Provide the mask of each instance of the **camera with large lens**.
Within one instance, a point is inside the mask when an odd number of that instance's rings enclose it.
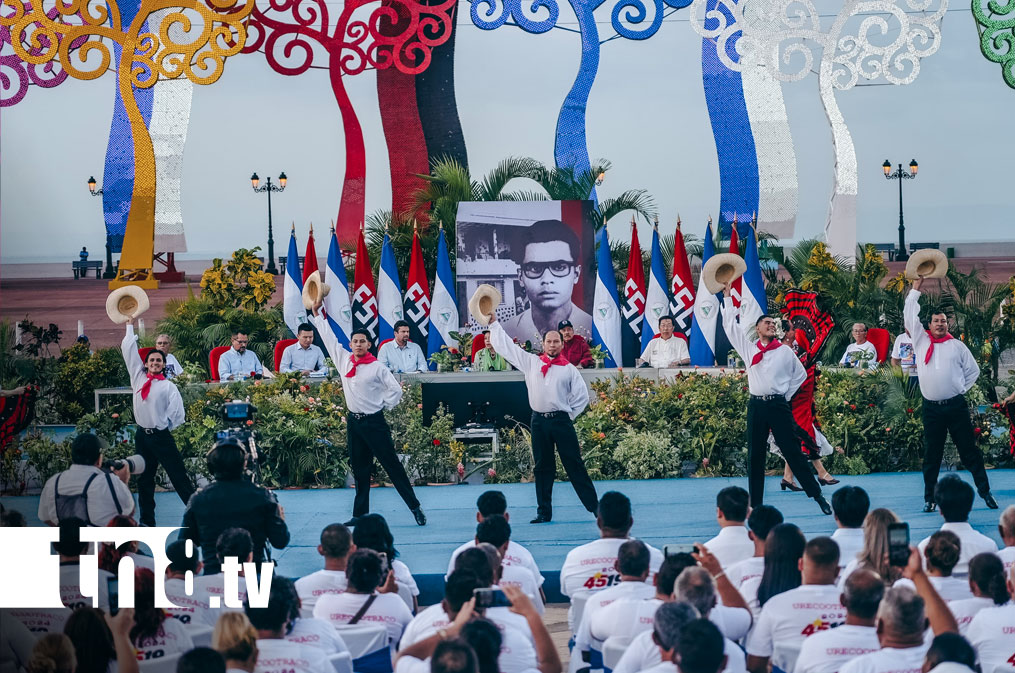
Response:
[[[252,481],[259,482],[259,465],[260,457],[257,451],[255,433],[252,428],[257,410],[255,406],[246,401],[234,400],[223,403],[220,409],[221,416],[227,424],[232,426],[216,433],[216,443],[233,443],[242,447],[247,455],[248,463],[248,471]]]
[[[102,465],[102,469],[107,472],[112,472],[120,470],[125,466],[128,466],[130,475],[137,475],[145,472],[146,464],[144,458],[140,455],[136,454],[122,459],[108,459],[103,461]]]

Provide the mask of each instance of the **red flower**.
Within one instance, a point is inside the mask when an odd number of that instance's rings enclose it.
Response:
[[[682,399],[684,395],[682,394],[684,393],[679,393],[677,397],[679,398],[677,399]]]
[[[708,458],[704,458],[702,461],[702,465],[703,467],[707,467],[709,465],[709,461],[710,462]]]
[[[205,379],[204,383],[210,383],[213,381],[210,379]]]
[[[441,443],[440,440],[435,438],[432,441],[433,446],[440,446]]]
[[[256,374],[256,372],[252,370],[252,371],[249,372],[249,377],[253,378]]]
[[[856,410],[856,408],[857,408],[855,404],[851,404],[849,405],[851,410]]]
[[[452,348],[450,349],[450,353],[454,354],[458,354],[459,353],[458,349]]]
[[[246,425],[251,426],[254,424],[254,421],[249,419],[246,421]]]
[[[914,413],[914,409],[910,408],[907,408],[906,411],[906,413],[910,414]]]
[[[869,402],[868,407],[871,408],[875,407],[875,404]]]
[[[303,411],[305,412],[309,412],[309,407],[303,407]]]
[[[975,435],[979,436],[982,432],[982,428],[978,427],[975,427],[973,431]]]

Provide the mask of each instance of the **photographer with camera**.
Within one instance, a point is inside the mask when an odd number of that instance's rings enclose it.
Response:
[[[102,451],[98,437],[93,434],[79,434],[73,441],[71,447],[72,465],[66,470],[51,477],[44,486],[40,499],[38,515],[41,520],[52,526],[57,526],[61,521],[71,518],[78,518],[93,526],[106,526],[112,518],[120,514],[129,515],[134,511],[134,500],[127,484],[131,473],[144,469],[144,461],[137,456],[124,460],[103,462]]]
[[[144,459],[145,466],[138,480],[138,491],[140,510],[140,521],[142,525],[155,526],[155,479],[159,464],[163,466],[174,488],[184,504],[188,503],[194,489],[170,430],[185,422],[185,412],[179,389],[164,376],[166,354],[156,348],[149,351],[143,364],[138,351],[132,320],[127,322],[126,334],[120,346],[133,389],[133,413],[137,428],[135,442],[139,453]]]
[[[184,514],[182,539],[188,539],[201,548],[206,575],[219,573],[221,569],[215,543],[223,531],[230,528],[242,528],[250,533],[253,543],[253,561],[259,563],[267,560],[266,542],[278,549],[284,548],[291,538],[285,520],[284,511],[271,491],[244,478],[247,462],[245,449],[234,439],[228,438],[217,443],[208,454],[208,467],[215,480],[201,489],[192,497]]]

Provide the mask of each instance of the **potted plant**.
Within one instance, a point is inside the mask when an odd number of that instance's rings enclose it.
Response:
[[[602,347],[600,344],[597,344],[590,349],[590,353],[595,363],[595,368],[598,369],[604,368],[604,364],[608,354]]]

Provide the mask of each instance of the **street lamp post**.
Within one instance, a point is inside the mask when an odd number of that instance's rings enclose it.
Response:
[[[286,175],[283,171],[279,176],[277,185],[273,184],[270,177],[266,178],[266,183],[262,186],[258,187],[260,179],[257,174],[253,173],[250,179],[254,192],[266,192],[268,200],[268,252],[267,250],[268,261],[266,271],[274,275],[278,275],[278,271],[275,265],[273,231],[272,227],[271,192],[283,192],[288,181]]]
[[[114,279],[116,276],[116,271],[113,265],[112,256],[112,238],[107,230],[105,243],[106,255],[106,268],[103,274],[103,279]],[[94,196],[99,196],[103,194],[102,188],[97,188],[97,182],[92,175],[87,182],[90,193]]]
[[[906,172],[903,168],[902,163],[898,164],[898,169],[892,172],[892,165],[887,159],[882,166],[885,177],[890,180],[898,180],[899,184],[899,248],[896,256],[896,260],[901,261],[905,261],[909,259],[905,243],[905,231],[903,213],[903,197],[902,184],[905,179],[913,179],[917,176],[918,170],[918,164],[914,158],[909,165],[910,171]]]

